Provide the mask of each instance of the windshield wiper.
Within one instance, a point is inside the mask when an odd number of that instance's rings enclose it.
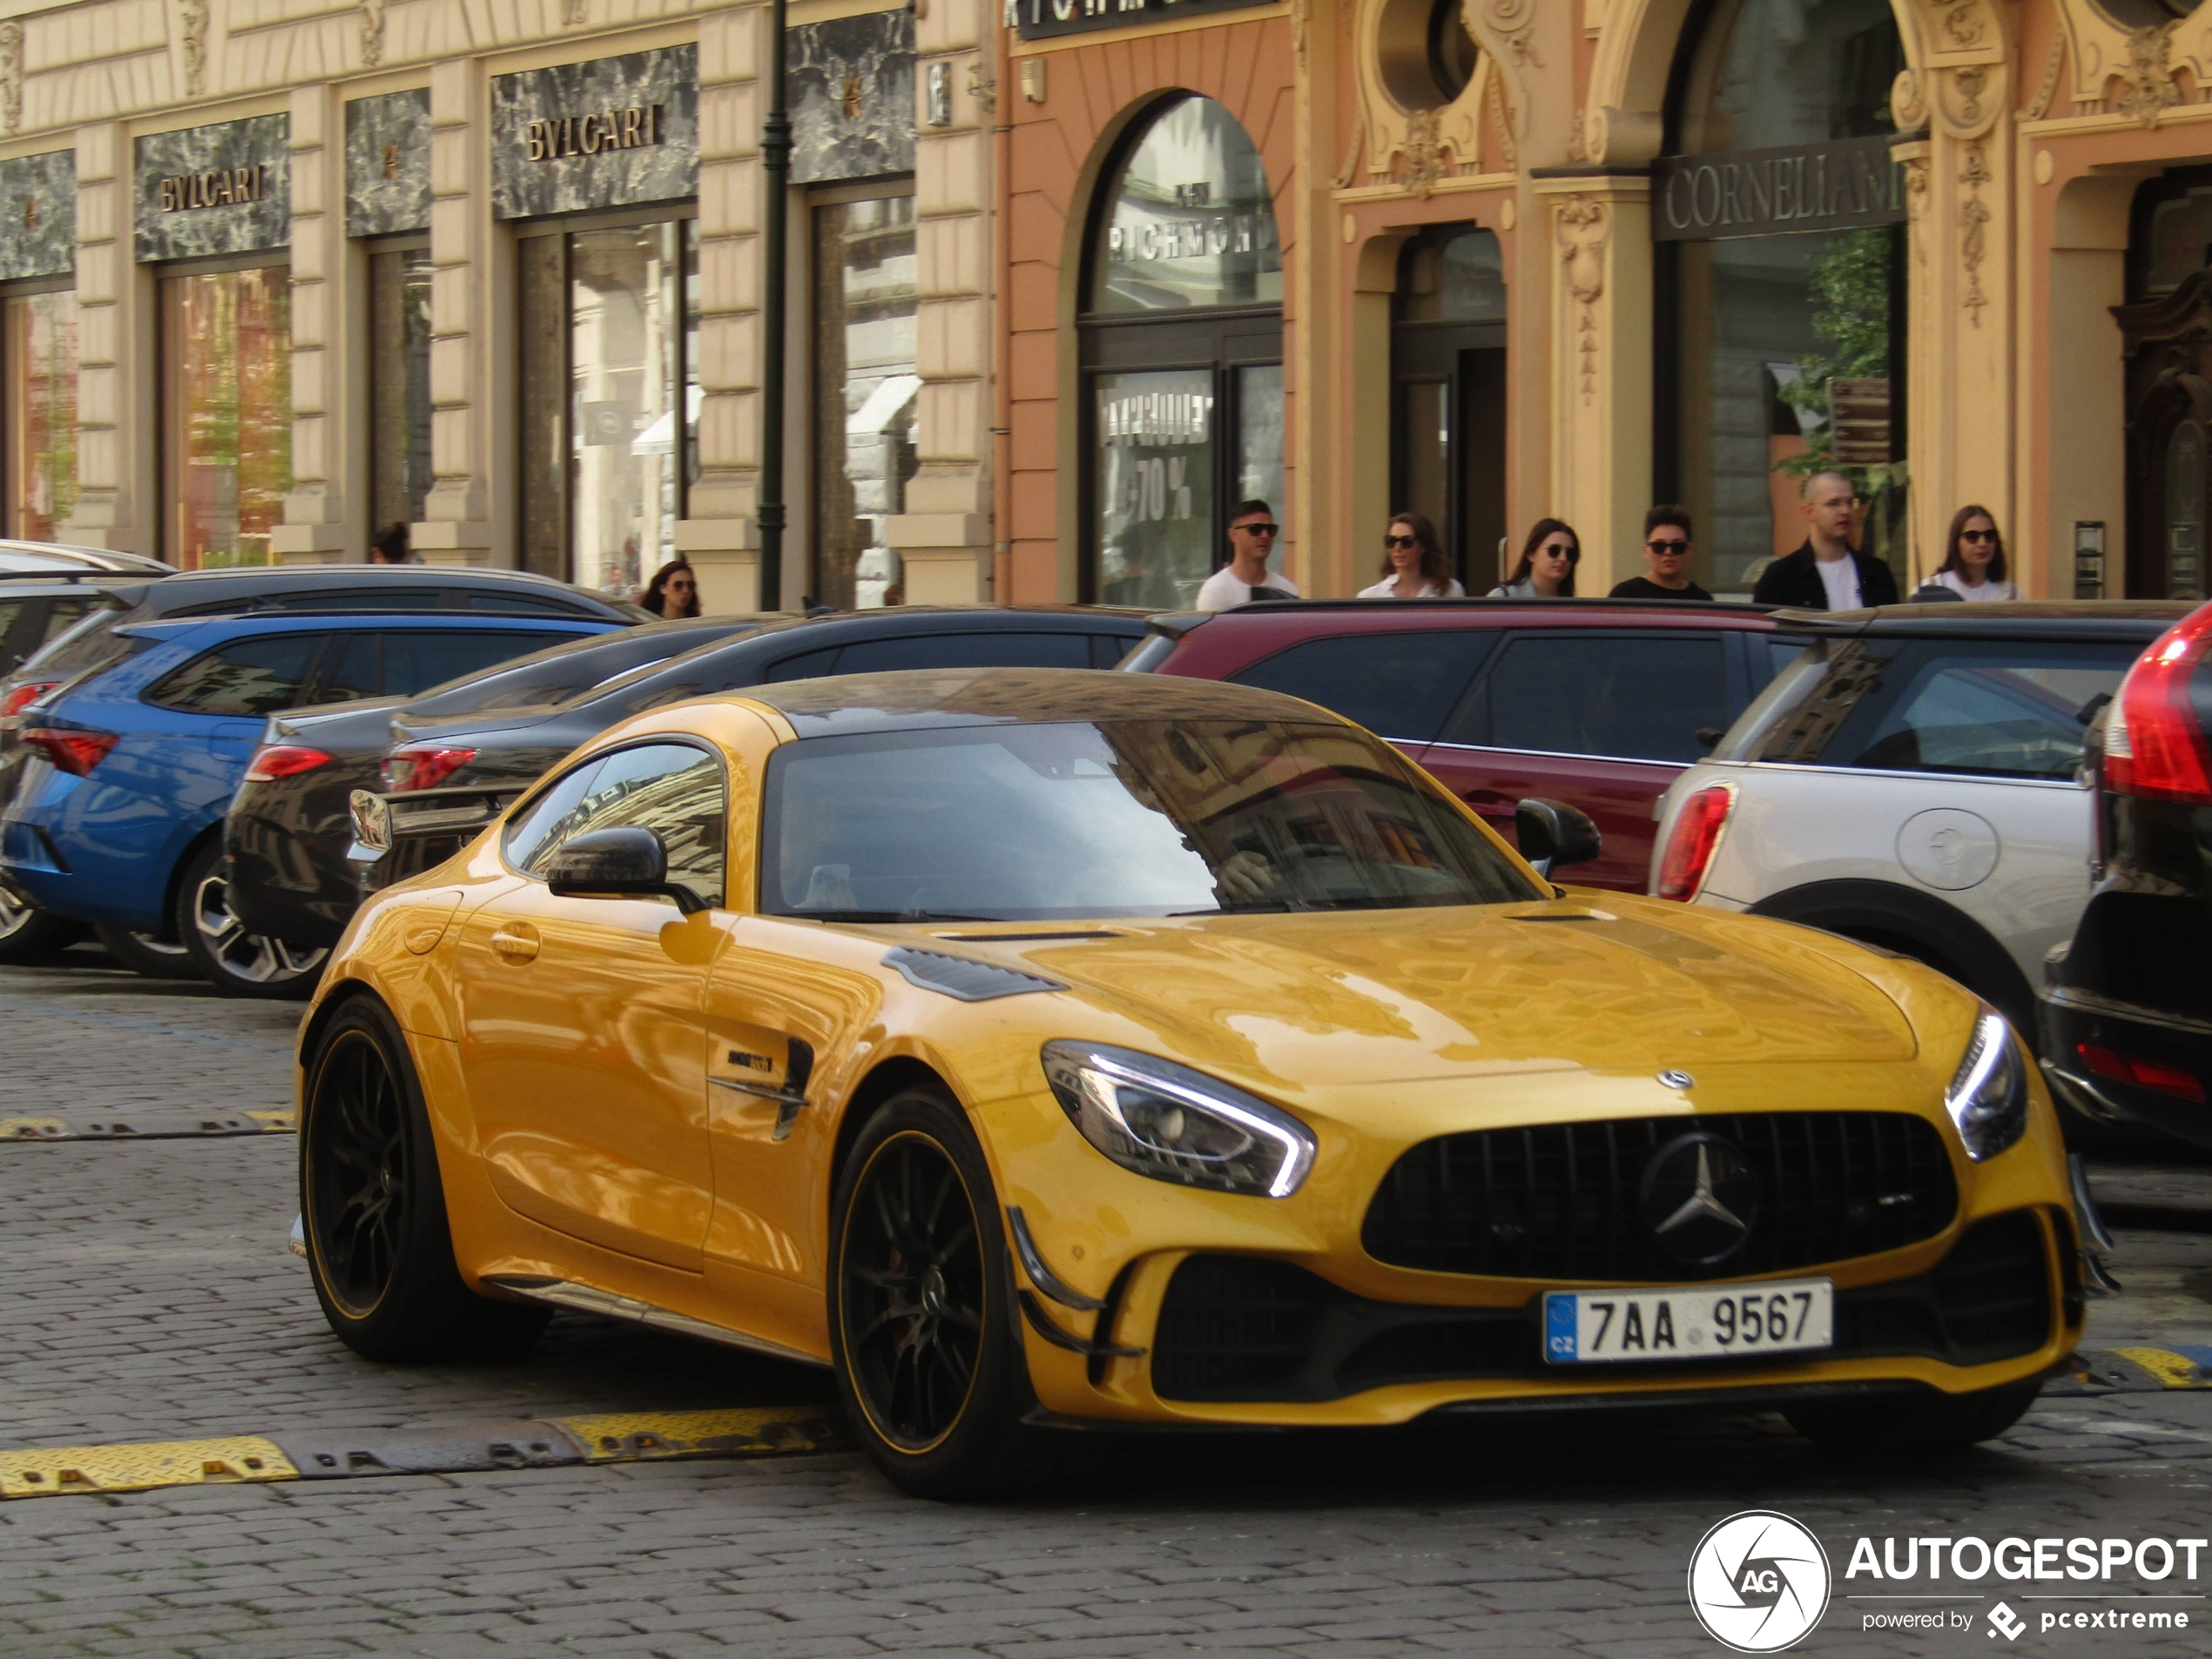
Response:
[[[834,922],[876,923],[950,922],[980,922],[1004,919],[915,909],[902,911],[856,909],[802,909],[781,914],[789,919],[803,919]]]

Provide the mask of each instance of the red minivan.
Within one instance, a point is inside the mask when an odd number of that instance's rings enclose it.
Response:
[[[1123,671],[1163,672],[1266,687],[1322,705],[1387,738],[1470,803],[1510,841],[1518,800],[1534,795],[1559,799],[1589,814],[1604,837],[1602,858],[1573,869],[1576,883],[1641,893],[1648,883],[1656,802],[1674,778],[1710,747],[1804,641],[1776,633],[1774,612],[1738,604],[1579,600],[1269,601],[1217,613],[1180,613],[1152,617],[1147,638],[1120,665]]]

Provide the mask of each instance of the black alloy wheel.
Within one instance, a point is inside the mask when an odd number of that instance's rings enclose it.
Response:
[[[192,967],[221,994],[241,998],[268,1000],[304,1000],[312,995],[331,953],[323,947],[296,947],[280,940],[248,934],[230,909],[228,900],[229,861],[219,838],[211,838],[187,858],[177,897],[175,930]]]
[[[860,1177],[840,1263],[849,1359],[856,1387],[877,1429],[904,1451],[922,1453],[940,1444],[956,1426],[974,1389],[981,1357],[987,1297],[974,1205],[957,1166],[945,1149],[925,1133],[909,1130],[878,1145]]]
[[[395,1361],[509,1352],[535,1340],[551,1316],[548,1307],[479,1296],[463,1281],[456,1264],[436,1151],[417,1074],[397,1023],[374,998],[356,994],[330,1015],[312,1045],[299,1139],[301,1231],[317,1298],[331,1329],[354,1351],[371,1359]]]
[[[873,1109],[839,1172],[831,1218],[830,1341],[838,1393],[853,1435],[886,1477],[910,1494],[942,1501],[995,1497],[1092,1469],[1112,1448],[1107,1436],[1031,1426],[1022,1420],[1037,1405],[1029,1381],[1004,1228],[984,1156],[962,1108],[941,1087],[915,1087],[895,1095]]]

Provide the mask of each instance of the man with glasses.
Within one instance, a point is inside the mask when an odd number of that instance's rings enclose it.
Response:
[[[1231,562],[1209,577],[1198,590],[1195,607],[1201,611],[1220,611],[1255,599],[1286,599],[1298,597],[1298,586],[1288,577],[1268,570],[1267,563],[1279,530],[1268,503],[1258,500],[1245,500],[1236,508],[1228,525]]]
[[[1713,595],[1689,580],[1687,573],[1692,550],[1690,518],[1686,509],[1675,504],[1656,505],[1646,513],[1643,552],[1647,575],[1628,578],[1613,587],[1608,597],[1711,602]]]
[[[1801,489],[1802,510],[1808,523],[1808,539],[1798,550],[1770,563],[1757,582],[1753,597],[1756,603],[1811,609],[1838,610],[1896,604],[1899,600],[1894,577],[1885,563],[1853,550],[1850,538],[1856,525],[1858,503],[1855,488],[1847,476],[1833,470],[1810,475]]]

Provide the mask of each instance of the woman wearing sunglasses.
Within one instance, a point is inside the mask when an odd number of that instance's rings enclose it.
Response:
[[[1490,591],[1488,597],[1529,598],[1575,597],[1575,572],[1580,558],[1579,537],[1572,527],[1560,520],[1549,517],[1539,520],[1530,530],[1520,559],[1506,582]]]
[[[2016,585],[2009,579],[2005,549],[1992,513],[1977,504],[1961,508],[1952,521],[1946,560],[1930,580],[1971,601],[2013,600],[2019,597]]]
[[[1382,580],[1359,591],[1358,597],[1365,598],[1464,598],[1464,586],[1451,576],[1436,527],[1423,515],[1413,511],[1393,515],[1386,535]]]

